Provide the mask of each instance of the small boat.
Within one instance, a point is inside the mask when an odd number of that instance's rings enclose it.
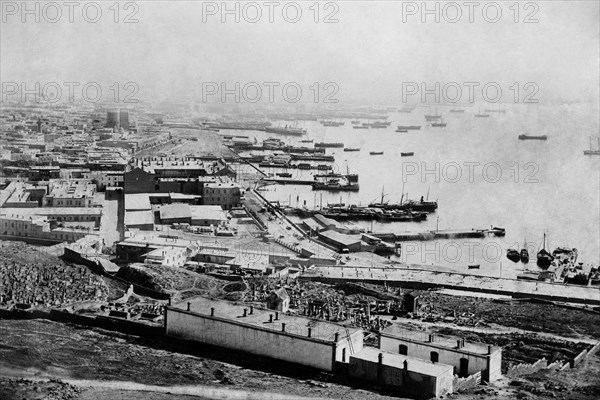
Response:
[[[372,151],[368,154],[373,155],[382,155],[385,153],[382,151]]]
[[[425,115],[425,118],[427,122],[436,121],[440,119],[441,119],[441,115],[438,115],[436,109],[436,114],[432,115]]]
[[[414,156],[414,152],[401,152],[401,156],[403,157]]]
[[[506,110],[502,109],[486,109],[483,111],[490,113],[488,112],[495,113],[506,113]]]
[[[514,249],[508,249],[507,252],[507,258],[512,261],[514,262],[518,262],[520,259],[520,255],[518,251]]]
[[[406,133],[409,131],[406,129],[396,129],[395,132],[402,133]]]
[[[356,152],[360,151],[360,148],[344,148],[343,151],[346,152]]]
[[[417,126],[413,125],[407,126],[399,125],[398,124],[397,129],[402,130],[420,130],[421,126]]]
[[[527,244],[525,240],[523,247],[520,252],[520,258],[521,262],[525,264],[529,262],[529,254],[527,248]]]
[[[546,236],[544,232],[543,246],[541,250],[537,253],[537,263],[539,267],[545,268],[549,267],[552,262],[554,258],[549,252],[545,250],[545,242]]]
[[[345,144],[341,143],[336,143],[318,142],[320,143],[315,143],[314,146],[316,148],[343,148]]]
[[[491,116],[488,114],[482,114],[481,112],[481,108],[477,114],[475,114],[475,118],[486,118]]]
[[[497,236],[505,236],[506,232],[506,228],[496,227],[495,226],[491,228],[492,233]]]
[[[453,113],[463,113],[466,111],[463,109],[451,109],[450,112]]]
[[[431,126],[434,127],[446,127],[447,123],[443,122],[443,118],[442,120],[440,116],[440,121],[438,122],[432,122]]]
[[[530,135],[522,134],[518,136],[519,141],[520,140],[547,140],[547,135],[540,135],[534,136],[536,135]]]
[[[589,150],[585,150],[583,151],[584,155],[600,155],[600,136],[598,139],[598,149],[594,150],[592,148],[592,139],[590,135],[590,146]]]
[[[290,173],[284,172],[282,173],[277,173],[276,175],[280,177],[287,178],[291,178],[292,176],[292,174]]]
[[[370,129],[370,125],[355,125],[354,124],[353,129]]]
[[[474,265],[468,265],[468,269],[479,269],[480,267],[480,265],[478,264]]]
[[[306,140],[301,140],[302,143],[313,143],[314,141],[314,139],[304,139]]]

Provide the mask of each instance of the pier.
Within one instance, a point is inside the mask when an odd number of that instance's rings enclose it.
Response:
[[[389,233],[373,233],[372,235],[385,241],[392,242],[415,241],[427,241],[441,239],[477,238],[483,238],[487,235],[492,234],[498,236],[503,236],[505,232],[494,229],[473,229],[469,230],[465,229],[454,229],[450,230],[444,230],[417,232]]]
[[[262,181],[270,184],[297,185],[313,185],[315,182],[315,180],[303,180],[299,179],[279,178],[263,178]]]

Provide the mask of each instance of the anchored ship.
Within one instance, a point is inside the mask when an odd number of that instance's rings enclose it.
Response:
[[[590,135],[590,146],[589,150],[584,150],[584,155],[600,155],[600,136],[598,139],[598,149],[594,150],[592,148],[592,139]]]
[[[286,135],[299,136],[301,136],[307,133],[306,129],[300,128],[288,127],[287,125],[284,127],[267,127],[265,128],[265,132],[270,133]]]
[[[530,135],[522,134],[518,136],[519,141],[520,140],[547,140],[547,135],[541,135],[535,136],[537,135]]]

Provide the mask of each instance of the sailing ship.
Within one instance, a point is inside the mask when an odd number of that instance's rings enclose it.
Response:
[[[542,248],[537,254],[537,263],[539,267],[545,268],[549,267],[554,258],[545,248],[546,235],[544,232],[543,240],[543,244]]]
[[[372,151],[368,154],[373,155],[382,155],[385,153],[382,151]]]
[[[584,150],[584,155],[600,155],[600,136],[598,139],[598,149],[594,150],[592,148],[592,139],[590,135],[590,146],[589,150]]]
[[[404,201],[404,183],[402,189],[402,193],[400,203],[390,204],[384,201],[385,194],[384,193],[384,187],[382,190],[381,199],[379,203],[371,202],[368,207],[376,208],[380,208],[386,210],[411,210],[417,212],[432,213],[436,211],[438,207],[437,201],[428,201],[429,189],[427,193],[427,199],[421,196],[420,200],[412,200],[408,199],[408,195],[406,201]]]

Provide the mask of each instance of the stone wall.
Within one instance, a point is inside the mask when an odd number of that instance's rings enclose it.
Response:
[[[481,383],[481,372],[478,372],[465,378],[460,378],[456,375],[453,382],[453,392],[459,392],[467,390],[476,386]]]

